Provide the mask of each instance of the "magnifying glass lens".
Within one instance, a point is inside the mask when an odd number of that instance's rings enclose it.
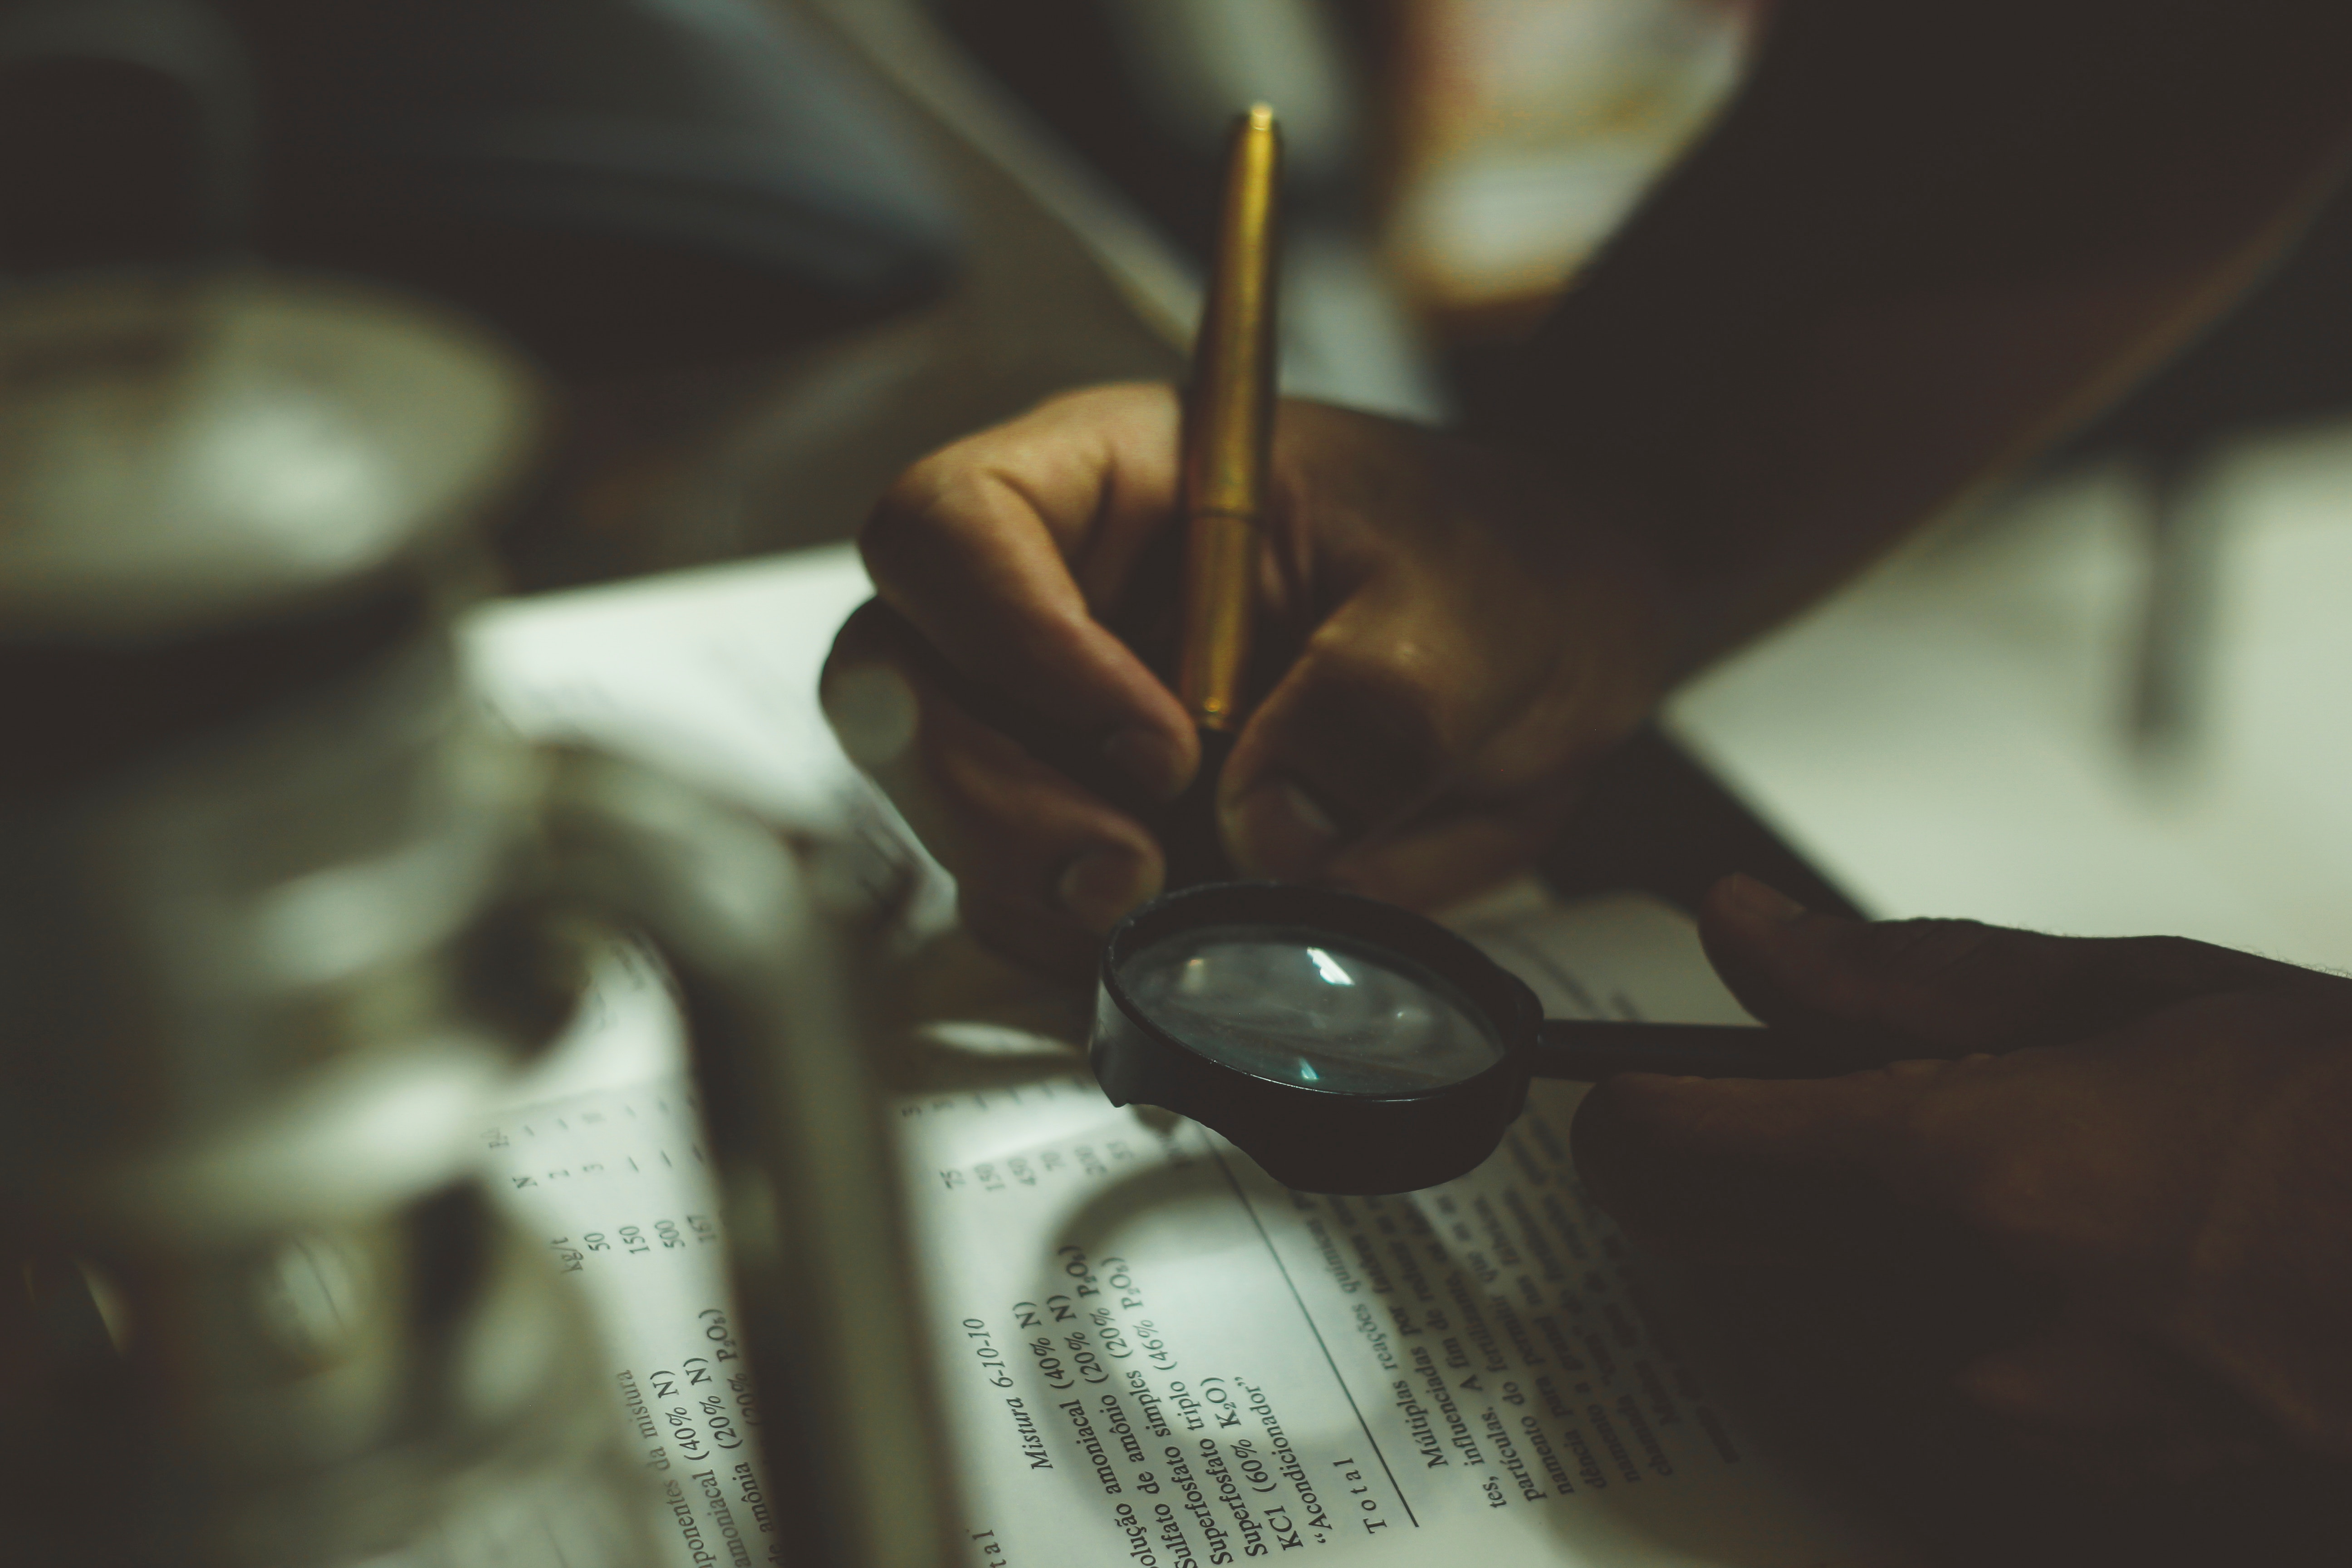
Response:
[[[1282,925],[1214,924],[1181,931],[1142,948],[1118,965],[1118,979],[1135,1005],[1160,1028],[1202,1056],[1256,1077],[1328,1091],[1371,1096],[1407,1095],[1471,1079],[1504,1058],[1505,1046],[1490,1026],[1443,980],[1409,959],[1310,929]]]

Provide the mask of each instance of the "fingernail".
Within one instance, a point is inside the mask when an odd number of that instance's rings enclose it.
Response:
[[[820,694],[821,706],[844,752],[856,765],[870,771],[895,762],[912,745],[919,721],[918,705],[911,687],[897,670],[884,664],[868,664],[838,670],[825,683]]]
[[[1141,784],[1153,800],[1164,802],[1175,799],[1189,780],[1190,766],[1179,742],[1159,731],[1131,726],[1116,731],[1101,747],[1108,762]]]
[[[1090,929],[1102,933],[1158,890],[1158,877],[1147,860],[1128,849],[1105,847],[1085,852],[1069,863],[1056,881],[1056,893],[1061,905]]]
[[[1725,898],[1735,912],[1757,923],[1779,926],[1792,925],[1808,913],[1803,906],[1766,884],[1744,874],[1736,874],[1729,879]]]
[[[1222,827],[1239,870],[1251,877],[1300,877],[1314,869],[1339,841],[1340,830],[1328,814],[1294,781],[1277,776],[1257,784],[1222,815]]]

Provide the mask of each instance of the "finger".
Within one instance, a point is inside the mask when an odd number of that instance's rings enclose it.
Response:
[[[1387,473],[1373,493],[1288,493],[1285,515],[1325,542],[1353,541],[1319,555],[1321,620],[1239,736],[1218,790],[1221,826],[1237,864],[1255,874],[1302,879],[1325,876],[1358,846],[1403,835],[1454,797],[1494,802],[1526,797],[1535,812],[1550,813],[1583,764],[1631,732],[1654,704],[1664,637],[1656,595],[1612,542],[1580,535],[1571,553],[1528,534],[1480,525],[1427,469]],[[1386,538],[1364,518],[1402,509],[1424,514],[1410,547]],[[1480,501],[1492,513],[1523,518],[1533,502],[1490,496]]]
[[[1165,387],[1121,387],[1056,400],[1024,417],[949,447],[910,468],[888,491],[859,532],[859,548],[881,599],[899,612],[953,668],[1036,715],[1095,732],[1107,758],[1156,799],[1173,798],[1198,763],[1193,729],[1174,696],[1097,617],[1120,595],[1145,546],[1173,515],[1176,480],[1177,407]]]
[[[1348,847],[1397,827],[1434,801],[1462,764],[1528,700],[1531,678],[1508,665],[1445,600],[1443,584],[1402,573],[1339,605],[1317,629],[1297,660],[1261,704],[1237,741],[1218,791],[1221,826],[1237,865],[1248,874],[1294,879],[1320,876]]]
[[[2022,1342],[1984,1353],[1960,1371],[1956,1382],[1963,1396],[1998,1419],[2020,1447],[2054,1466],[2117,1484],[2149,1475],[2178,1482],[2263,1462],[2267,1454],[2250,1424],[2202,1394],[2175,1386],[2119,1333],[2061,1319]]]
[[[2069,939],[1948,919],[1869,922],[1812,913],[1752,879],[1734,876],[1717,885],[1701,906],[1701,934],[1710,959],[1735,994],[1760,1020],[1830,1032],[1893,1038],[1900,1047],[1939,1055],[2005,1051],[2087,1037],[2190,997],[2225,991],[2305,984],[2323,977],[2272,961],[2180,938]]]
[[[1920,1060],[1828,1079],[1806,1081],[1706,1080],[1644,1074],[1622,1075],[1595,1086],[1586,1096],[1572,1124],[1571,1145],[1578,1171],[1596,1198],[1644,1246],[1732,1260],[1759,1258],[1794,1240],[1874,1230],[1893,1223],[1893,1212],[1918,1195],[1907,1171],[1918,1107],[1948,1074],[1971,1065]]]
[[[1573,801],[1570,791],[1562,787],[1483,809],[1441,810],[1415,819],[1397,831],[1349,847],[1328,862],[1324,879],[1352,891],[1408,908],[1438,910],[1467,900],[1528,867],[1554,838]]]
[[[1090,963],[1104,932],[1129,909],[1156,892],[1163,874],[1160,849],[1144,826],[1028,752],[1016,741],[972,717],[939,682],[929,660],[884,618],[852,624],[838,641],[820,682],[823,706],[846,752],[878,783],[926,846],[955,878],[976,937],[1028,962],[1064,968]]]

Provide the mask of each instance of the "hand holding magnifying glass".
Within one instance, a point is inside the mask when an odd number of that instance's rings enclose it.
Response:
[[[1336,891],[1263,883],[1223,883],[1177,891],[1136,912],[1112,931],[1102,963],[1089,1051],[1095,1076],[1114,1103],[1153,1103],[1221,1131],[1285,1184],[1302,1191],[1368,1194],[1417,1190],[1465,1174],[1495,1152],[1537,1076],[1593,1081],[1622,1070],[1743,1079],[1824,1077],[1875,1064],[1847,1047],[1768,1027],[1546,1019],[1533,990],[1443,925],[1388,904]]]

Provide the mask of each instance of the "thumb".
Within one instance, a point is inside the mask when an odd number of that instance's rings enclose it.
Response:
[[[1708,1080],[1630,1073],[1606,1080],[1588,1091],[1572,1123],[1570,1142],[1578,1173],[1592,1194],[1639,1245],[1735,1258],[1760,1247],[1766,1257],[1796,1241],[1793,1230],[1852,1235],[1894,1223],[1913,1108],[1956,1063],[1919,1061],[1819,1080]]]
[[[1348,602],[1318,628],[1301,655],[1244,726],[1222,777],[1218,805],[1221,830],[1237,865],[1248,875],[1302,880],[1317,874],[1347,845],[1398,823],[1431,800],[1493,722],[1482,657],[1454,625],[1420,606],[1366,594]]]
[[[1867,1043],[1875,1060],[1903,1054],[1949,1057],[2060,1043],[2101,1034],[2177,1002],[2221,992],[2308,984],[2322,976],[2270,960],[2178,937],[2065,938],[1952,919],[1870,922],[1811,912],[1754,879],[1736,875],[1716,885],[1701,906],[1701,935],[1712,963],[1742,1004],[1759,1019]]]

